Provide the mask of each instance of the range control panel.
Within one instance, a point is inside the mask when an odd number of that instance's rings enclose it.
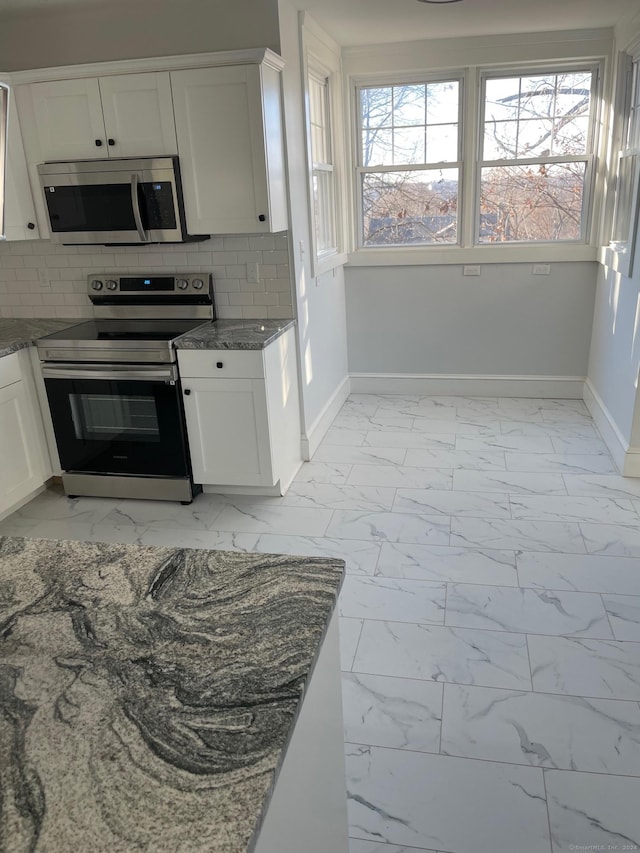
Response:
[[[147,297],[157,300],[158,296],[166,297],[203,296],[212,292],[212,275],[208,273],[179,273],[171,275],[119,275],[107,274],[89,275],[88,280],[88,296],[93,301],[99,301],[106,296],[128,298],[135,297],[142,300]]]

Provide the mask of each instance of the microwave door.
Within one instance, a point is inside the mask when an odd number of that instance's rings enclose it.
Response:
[[[178,188],[176,182],[176,176],[173,169],[152,168],[143,170],[139,196],[144,209],[144,217],[150,240],[158,242],[181,242],[183,238],[183,226],[180,213]]]
[[[49,215],[52,239],[65,244],[127,243],[144,243],[150,240],[145,219],[144,205],[140,203],[142,171],[67,174],[51,176],[43,184],[45,199]]]

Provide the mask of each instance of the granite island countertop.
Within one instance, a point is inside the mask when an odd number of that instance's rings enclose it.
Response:
[[[228,320],[216,320],[193,331],[187,333],[174,340],[174,346],[178,349],[205,349],[256,350],[264,348],[295,324],[296,320],[254,320],[230,319]]]
[[[82,322],[81,319],[35,318],[0,318],[0,357],[6,356],[31,345],[39,338],[43,336]]]
[[[205,853],[244,853],[253,849],[269,797],[301,704],[301,697],[323,639],[342,580],[344,562],[331,559],[0,537],[0,752],[4,769],[0,776],[0,834],[3,850],[61,853],[74,849],[113,853]]]

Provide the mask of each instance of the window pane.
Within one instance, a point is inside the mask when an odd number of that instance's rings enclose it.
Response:
[[[447,81],[445,82],[431,83],[427,84],[427,120],[428,124],[441,123],[457,123],[459,118],[459,81]]]
[[[458,157],[458,130],[457,125],[438,125],[440,126],[427,127],[427,162],[433,163],[450,161],[457,161]]]
[[[363,224],[365,246],[453,243],[457,243],[458,169],[406,171],[362,174]]]
[[[362,126],[374,128],[379,127],[390,127],[393,111],[392,87],[381,87],[379,88],[368,88],[362,89],[360,94],[361,108]]]
[[[530,166],[509,166],[483,168],[481,178],[480,219],[480,242],[581,240],[582,206],[586,163],[580,162],[564,164],[545,164]]]
[[[528,119],[520,122],[519,127],[517,146],[517,156],[522,158],[541,157],[548,157],[551,152],[553,124],[551,120]]]
[[[393,87],[393,113],[395,126],[420,125],[424,125],[425,121],[425,87],[423,83],[419,85],[411,85],[397,86]]]
[[[393,160],[394,164],[422,164],[426,162],[425,157],[425,128],[423,126],[415,128],[396,128],[393,135],[394,143],[394,149]]]
[[[367,129],[363,130],[362,157],[362,165],[366,166],[393,165],[393,131],[390,129]]]
[[[485,121],[484,152],[483,156],[485,160],[512,159],[516,157],[518,126],[518,121]]]
[[[518,116],[519,88],[519,78],[498,78],[486,80],[485,121],[494,121],[517,120]]]
[[[316,250],[317,254],[335,249],[335,232],[333,214],[333,174],[329,172],[318,172],[313,174],[313,200],[315,217],[316,239]]]
[[[587,149],[588,139],[589,121],[588,116],[575,118],[555,122],[552,152],[555,155],[579,155],[584,153]]]

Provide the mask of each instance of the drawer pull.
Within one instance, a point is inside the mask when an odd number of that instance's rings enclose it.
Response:
[[[223,362],[219,361],[216,363],[216,367],[220,369],[224,367]]]
[[[185,396],[189,396],[191,394],[191,390],[189,389],[184,389],[184,394]]]

